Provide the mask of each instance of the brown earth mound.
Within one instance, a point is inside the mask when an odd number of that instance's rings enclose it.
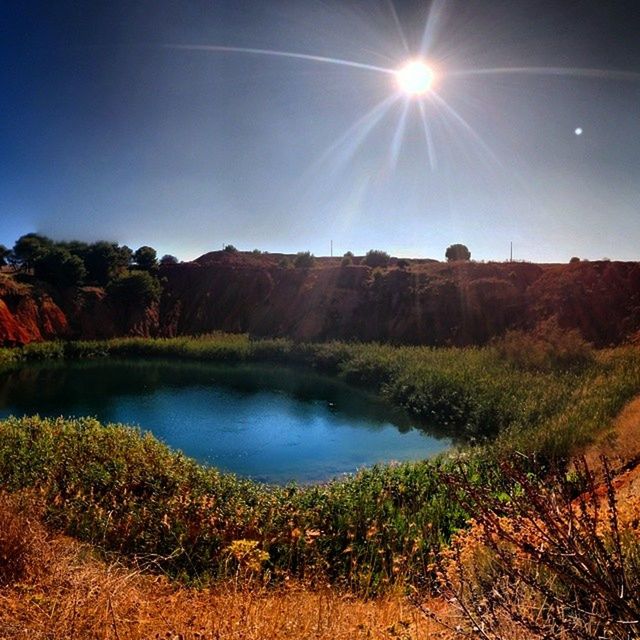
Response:
[[[312,269],[297,269],[281,265],[283,256],[214,253],[207,254],[192,263],[173,266],[162,271],[167,280],[160,312],[160,324],[162,335],[178,335],[218,330],[247,332],[257,336],[285,336],[300,340],[374,340],[406,344],[453,345],[481,344],[511,328],[530,329],[551,316],[557,316],[562,327],[579,329],[585,338],[598,345],[616,344],[633,338],[640,329],[640,265],[636,263],[601,262],[560,265],[539,265],[523,263],[441,263],[430,261],[405,261],[407,266],[372,269],[358,261],[342,266],[339,259],[317,259]]]
[[[288,337],[297,340],[374,340],[402,344],[461,345],[482,344],[512,328],[529,329],[555,315],[563,328],[578,328],[585,338],[600,347],[640,338],[640,263],[599,261],[560,265],[541,265],[525,263],[441,263],[429,260],[392,261],[389,267],[372,269],[357,258],[344,266],[338,258],[319,258],[310,269],[294,268],[291,255],[212,252],[192,262],[165,266],[159,271],[164,290],[159,304],[151,308],[121,309],[100,289],[86,287],[75,293],[45,290],[34,283],[18,283],[8,275],[0,281],[0,344],[17,344],[56,337],[105,338],[120,335],[163,336],[198,334],[214,331],[245,332],[262,337]]]

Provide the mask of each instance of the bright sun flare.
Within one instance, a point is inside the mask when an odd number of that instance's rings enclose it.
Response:
[[[408,62],[398,70],[396,72],[396,78],[399,86],[402,91],[410,96],[417,96],[425,94],[431,89],[434,79],[434,72],[427,64],[420,60],[414,60]]]

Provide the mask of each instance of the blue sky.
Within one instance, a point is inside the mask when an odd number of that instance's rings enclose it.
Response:
[[[0,242],[9,245],[21,234],[36,230],[57,239],[111,239],[136,247],[146,243],[187,260],[229,242],[242,249],[328,254],[331,239],[338,254],[379,248],[401,256],[442,258],[449,243],[464,242],[477,260],[507,259],[512,240],[516,259],[565,262],[573,256],[637,260],[640,241],[640,75],[639,19],[632,2],[536,2],[493,0],[439,2],[431,11],[433,26],[426,58],[438,72],[434,90],[458,115],[426,98],[424,111],[432,142],[428,146],[416,100],[410,103],[401,146],[397,133],[403,107],[402,98],[375,124],[362,116],[397,91],[394,75],[332,64],[254,54],[182,49],[167,45],[206,45],[271,49],[337,58],[394,69],[418,51],[430,2],[397,2],[394,6],[411,53],[407,55],[388,1],[263,0],[39,2],[3,2],[0,19]],[[626,71],[628,76],[522,73],[466,75],[457,72],[500,67],[553,67]],[[362,125],[346,138],[340,138],[358,120]]]

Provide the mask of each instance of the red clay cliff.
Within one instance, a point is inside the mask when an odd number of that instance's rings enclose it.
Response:
[[[122,309],[102,289],[87,287],[74,291],[60,291],[23,277],[20,282],[8,273],[0,276],[0,344],[11,345],[55,338],[107,338],[121,335],[166,336],[201,334],[216,330],[248,333],[257,337],[287,337],[297,340],[372,340],[405,344],[448,345],[482,344],[510,328],[527,329],[554,315],[562,327],[579,329],[584,338],[601,347],[636,339],[640,334],[640,263],[604,261],[549,265],[522,263],[446,263],[424,260],[392,261],[389,267],[373,269],[356,260],[343,266],[340,259],[320,258],[308,269],[290,267],[283,255],[213,252],[192,262],[163,266],[159,273],[164,289],[159,303],[148,308]]]

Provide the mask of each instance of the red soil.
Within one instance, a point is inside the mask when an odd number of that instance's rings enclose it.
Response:
[[[319,258],[309,270],[281,265],[284,255],[212,252],[192,262],[165,266],[160,271],[164,289],[160,303],[154,308],[121,309],[98,288],[83,288],[78,295],[50,290],[44,292],[35,284],[17,284],[9,275],[0,280],[0,343],[13,344],[56,337],[106,338],[118,335],[167,336],[204,333],[217,330],[273,337],[284,336],[299,340],[374,340],[404,344],[453,345],[481,344],[511,328],[529,329],[554,314],[565,328],[578,328],[586,339],[601,347],[640,338],[640,263],[600,261],[558,265],[541,265],[525,263],[442,263],[429,260],[409,260],[402,269],[393,261],[388,268],[371,269],[356,258],[354,264],[341,266],[341,259]]]

